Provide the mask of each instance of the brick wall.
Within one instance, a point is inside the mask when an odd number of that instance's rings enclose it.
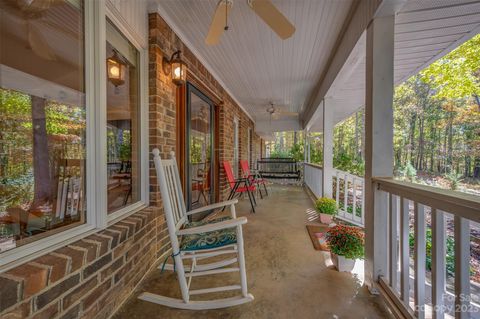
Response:
[[[109,318],[129,296],[135,287],[147,273],[169,249],[168,235],[162,209],[162,203],[152,161],[150,161],[150,207],[132,215],[104,230],[72,243],[0,274],[0,319],[25,318]],[[171,83],[171,79],[163,73],[161,65],[163,55],[169,55],[177,49],[181,49],[188,64],[190,72],[194,72],[214,92],[223,99],[219,117],[219,149],[220,163],[224,160],[233,161],[233,120],[235,115],[240,120],[240,159],[247,159],[247,129],[252,127],[252,158],[259,157],[255,146],[260,140],[254,130],[254,124],[191,52],[180,40],[158,14],[149,14],[149,137],[150,151],[156,147],[160,149],[162,156],[167,156],[171,149],[175,151],[176,139],[176,87]],[[220,169],[220,189],[221,199],[226,197],[228,186],[225,181],[223,169]]]
[[[239,119],[239,155],[240,159],[247,159],[247,132],[248,128],[252,128],[252,136],[256,137],[253,122],[235,102],[213,76],[194,55],[188,47],[184,45],[178,37],[166,23],[158,14],[150,14],[149,18],[150,26],[150,41],[151,51],[155,51],[155,56],[150,55],[150,59],[154,58],[158,60],[155,64],[153,61],[154,67],[161,68],[161,57],[162,53],[168,57],[177,50],[182,50],[182,58],[186,63],[188,67],[188,73],[192,73],[196,76],[187,78],[204,93],[216,102],[221,104],[219,112],[219,161],[217,169],[220,171],[220,199],[225,199],[228,195],[228,185],[226,181],[222,165],[223,160],[233,162],[234,128],[233,122],[235,117]],[[167,99],[164,102],[174,113],[175,95],[171,90],[171,85],[164,89],[159,86],[157,88],[161,88],[157,100]],[[151,66],[151,73],[161,73],[161,77],[164,77],[162,72],[157,71],[153,71]],[[216,101],[218,96],[222,101]],[[203,86],[207,87],[206,91]]]
[[[100,232],[44,255],[1,274],[0,279],[0,315],[1,319],[25,318],[29,316],[33,318],[108,318],[129,295],[157,258],[157,250],[155,245],[158,230],[162,227],[158,217],[158,208],[151,207],[135,214]]]

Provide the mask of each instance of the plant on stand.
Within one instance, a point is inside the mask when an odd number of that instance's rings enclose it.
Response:
[[[361,229],[358,227],[342,225],[336,225],[328,230],[326,236],[326,240],[330,248],[331,259],[335,267],[340,271],[350,272],[354,268],[356,259],[364,259],[364,235]]]
[[[315,204],[317,211],[318,211],[321,223],[328,224],[332,223],[333,216],[335,216],[337,212],[337,204],[335,200],[330,198],[324,197],[317,199],[316,206]]]

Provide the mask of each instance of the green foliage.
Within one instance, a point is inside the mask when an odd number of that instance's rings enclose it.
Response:
[[[453,190],[457,190],[459,184],[462,179],[462,174],[456,174],[458,173],[451,171],[453,172],[448,173],[445,175],[446,179],[450,182],[450,189]]]
[[[298,162],[303,162],[304,160],[304,146],[302,141],[301,143],[295,144],[292,147],[289,151],[291,157],[297,161]]]
[[[291,157],[291,153],[288,151],[282,150],[278,150],[276,149],[270,153],[270,157],[273,158],[287,158]]]
[[[336,225],[328,230],[326,234],[326,240],[329,246],[331,252],[337,255],[343,256],[349,259],[364,259],[364,236],[360,228],[352,226]]]
[[[417,175],[417,171],[413,165],[409,162],[408,162],[405,167],[399,169],[399,175],[403,177],[405,179],[407,179],[412,182],[414,181]]]
[[[131,160],[131,154],[132,150],[131,141],[131,136],[130,131],[124,131],[123,134],[123,138],[122,142],[119,146],[119,156],[120,160],[124,161],[128,161]]]
[[[33,187],[34,183],[33,176],[33,171],[28,171],[26,174],[17,176],[2,176],[0,179],[0,212],[4,211],[8,208],[22,205],[22,204],[30,202],[33,198]]]
[[[422,80],[430,83],[432,87],[436,92],[434,96],[438,99],[455,99],[475,95],[480,97],[480,83],[479,79],[480,61],[480,34],[474,37],[457,48],[442,58],[436,61],[420,73]]]
[[[324,197],[323,197],[316,200],[315,206],[318,212],[321,213],[331,215],[336,215],[337,211],[337,205],[335,200],[330,198]]]
[[[354,159],[350,155],[346,153],[341,153],[339,154],[335,153],[333,161],[334,167],[343,171],[345,171],[358,176],[363,176],[365,169],[365,163],[362,158],[358,158]]]
[[[455,268],[454,245],[454,239],[450,236],[446,236],[446,270],[448,275],[454,277]],[[432,232],[431,228],[427,228],[426,233],[426,268],[431,271],[432,263]],[[412,250],[414,249],[415,241],[415,237],[413,232],[409,232],[409,245]]]
[[[12,90],[0,88],[0,211],[17,206],[28,209],[33,200],[34,194],[33,151],[32,103],[30,95]],[[84,142],[86,123],[85,106],[67,105],[45,100],[45,119],[48,143],[48,160],[46,169],[51,169],[53,174],[59,159],[64,159],[68,158],[81,159],[85,156]]]

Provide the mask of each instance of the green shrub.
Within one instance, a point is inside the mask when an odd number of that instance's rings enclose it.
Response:
[[[407,179],[412,182],[414,181],[417,175],[417,171],[413,165],[409,162],[408,162],[405,167],[400,169],[399,172],[405,179]]]
[[[324,197],[317,199],[315,207],[319,213],[321,213],[331,215],[335,215],[337,212],[337,208],[336,201],[333,199],[325,197]]]
[[[326,240],[329,246],[331,252],[337,255],[343,256],[349,259],[364,259],[364,235],[359,227],[340,225],[336,225],[328,230],[326,234]]]
[[[450,189],[453,190],[457,190],[458,187],[460,182],[462,181],[462,174],[457,174],[457,173],[452,171],[452,172],[449,173],[445,175],[445,177],[450,183]]]
[[[447,275],[454,277],[455,268],[454,247],[454,239],[450,236],[446,236],[446,256],[445,258]],[[426,233],[426,269],[431,271],[432,263],[432,232],[431,228],[427,228]],[[410,231],[409,236],[409,245],[412,250],[414,249],[415,241],[414,233]]]

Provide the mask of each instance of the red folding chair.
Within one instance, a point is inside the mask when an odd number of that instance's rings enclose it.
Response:
[[[243,178],[235,179],[231,165],[228,161],[223,161],[223,165],[226,175],[227,181],[229,185],[231,190],[228,199],[229,200],[234,199],[235,195],[240,194],[247,193],[251,204],[252,210],[255,214],[255,209],[256,201],[254,195],[256,189],[255,185],[251,185],[248,178]]]
[[[265,193],[268,197],[268,193],[266,185],[267,184],[267,180],[263,178],[259,172],[254,170],[253,175],[249,167],[249,164],[247,160],[240,160],[240,165],[242,170],[243,176],[243,177],[248,179],[251,185],[258,186],[259,194],[260,192],[260,197],[263,198],[263,197],[260,185],[264,186]]]

